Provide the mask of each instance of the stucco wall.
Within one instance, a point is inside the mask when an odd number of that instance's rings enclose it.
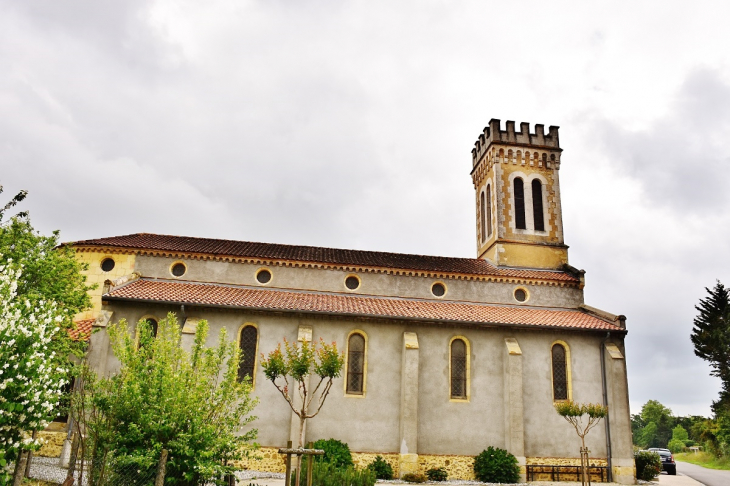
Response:
[[[282,339],[296,340],[299,325],[312,325],[314,337],[336,342],[345,351],[347,334],[356,328],[368,336],[367,392],[363,397],[345,396],[343,378],[337,379],[320,415],[308,422],[306,441],[332,437],[347,442],[353,451],[390,453],[399,452],[400,374],[403,332],[416,332],[419,342],[418,454],[449,454],[473,456],[489,446],[505,447],[506,428],[504,390],[504,361],[508,355],[504,340],[507,336],[516,338],[522,350],[524,407],[524,454],[531,457],[578,457],[579,440],[571,426],[555,413],[552,400],[550,348],[556,340],[564,341],[570,348],[573,399],[580,402],[601,402],[600,347],[604,335],[580,333],[558,333],[546,331],[518,331],[496,328],[458,328],[397,323],[360,322],[331,319],[302,319],[291,316],[258,315],[239,312],[187,308],[188,317],[208,318],[211,330],[208,343],[214,345],[221,328],[225,327],[231,340],[237,339],[236,333],[245,322],[255,323],[259,330],[259,355],[273,350]],[[251,425],[259,430],[258,442],[264,446],[283,447],[288,439],[292,414],[286,403],[257,366],[254,392],[261,401],[254,413],[259,418]],[[611,405],[614,457],[632,457],[623,359],[610,363]],[[470,343],[470,395],[468,403],[450,401],[448,370],[449,366],[448,343],[456,335],[465,337]],[[150,315],[161,318],[170,310],[179,312],[179,308],[114,303],[105,308],[114,311],[114,322],[123,317],[132,322]],[[593,458],[606,458],[605,438],[602,424],[588,435],[588,444]],[[115,357],[108,356],[104,365],[109,372],[117,368]],[[96,356],[104,356],[102,332],[94,336],[99,342]]]
[[[256,272],[263,266],[250,264],[222,262],[206,260],[186,260],[159,257],[137,256],[135,270],[145,277],[172,279],[170,268],[174,262],[183,261],[187,267],[187,271],[179,280],[195,281],[256,286],[260,287],[349,293],[367,295],[395,296],[412,298],[435,299],[430,287],[437,281],[443,282],[448,289],[444,299],[460,301],[515,304],[513,293],[518,284],[469,280],[443,279],[427,277],[394,275],[322,269],[316,269],[273,266],[267,268],[272,272],[272,280],[264,286],[255,280]],[[530,298],[526,304],[537,306],[574,308],[583,303],[583,290],[578,288],[543,285],[521,285],[529,290]],[[353,292],[344,286],[345,277],[355,273],[361,280],[361,286]]]

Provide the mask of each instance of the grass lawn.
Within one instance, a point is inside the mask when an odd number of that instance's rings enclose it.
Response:
[[[691,453],[683,453],[675,454],[674,456],[676,460],[690,463],[713,469],[730,470],[730,458],[721,458],[719,459],[712,455],[706,452],[701,452],[695,453],[689,452]]]

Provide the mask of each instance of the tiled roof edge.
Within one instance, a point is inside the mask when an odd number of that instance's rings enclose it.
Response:
[[[107,296],[103,299],[110,301],[151,303],[163,305],[184,305],[190,307],[230,309],[243,309],[255,312],[267,313],[276,312],[298,315],[319,315],[366,320],[407,322],[420,322],[425,323],[483,327],[504,327],[521,329],[567,331],[573,331],[599,333],[605,333],[607,329],[600,329],[534,324],[490,323],[486,323],[475,321],[467,321],[451,319],[433,319],[416,317],[390,316],[348,313],[344,312],[279,309],[273,309],[266,307],[243,306],[219,304],[200,304],[181,301],[166,301],[150,299],[141,299]],[[627,333],[627,331],[617,327],[613,332]]]

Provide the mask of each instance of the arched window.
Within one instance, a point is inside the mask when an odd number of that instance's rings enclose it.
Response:
[[[492,229],[492,223],[491,216],[492,212],[491,193],[491,189],[490,185],[487,185],[486,194],[486,203],[487,209],[486,213],[487,229],[487,237],[491,237]]]
[[[458,338],[454,338],[450,344],[450,395],[451,399],[464,400],[468,399],[468,368],[467,364],[468,358],[468,348],[464,339]]]
[[[516,229],[526,229],[525,209],[524,188],[523,180],[520,178],[515,178],[514,181],[515,224]]]
[[[238,378],[240,382],[247,376],[253,380],[254,376],[256,357],[258,338],[257,328],[252,325],[246,325],[241,329],[239,339],[239,346],[241,353],[241,358],[238,370]]]
[[[483,243],[486,239],[486,214],[485,193],[481,191],[480,198],[481,224],[480,228],[481,236],[481,240]]]
[[[552,365],[553,397],[554,401],[569,400],[569,371],[567,358],[568,354],[565,346],[559,343],[555,343],[552,347]]]
[[[537,231],[544,231],[545,228],[544,223],[543,204],[542,195],[542,184],[540,180],[534,179],[532,182],[532,199],[533,207],[534,229]]]
[[[347,370],[346,394],[360,395],[364,394],[365,374],[365,358],[366,346],[365,337],[359,333],[352,333],[348,339]]]

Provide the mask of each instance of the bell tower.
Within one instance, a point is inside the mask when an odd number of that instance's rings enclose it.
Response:
[[[515,121],[506,121],[506,130],[501,130],[499,119],[492,119],[479,137],[472,152],[473,164],[471,175],[476,192],[477,256],[499,266],[547,269],[560,269],[568,262],[567,247],[564,243],[559,180],[560,159],[562,150],[559,145],[558,126],[550,126],[546,135],[542,124],[535,125],[535,133],[530,133],[529,123],[521,123],[519,132],[515,131]]]

